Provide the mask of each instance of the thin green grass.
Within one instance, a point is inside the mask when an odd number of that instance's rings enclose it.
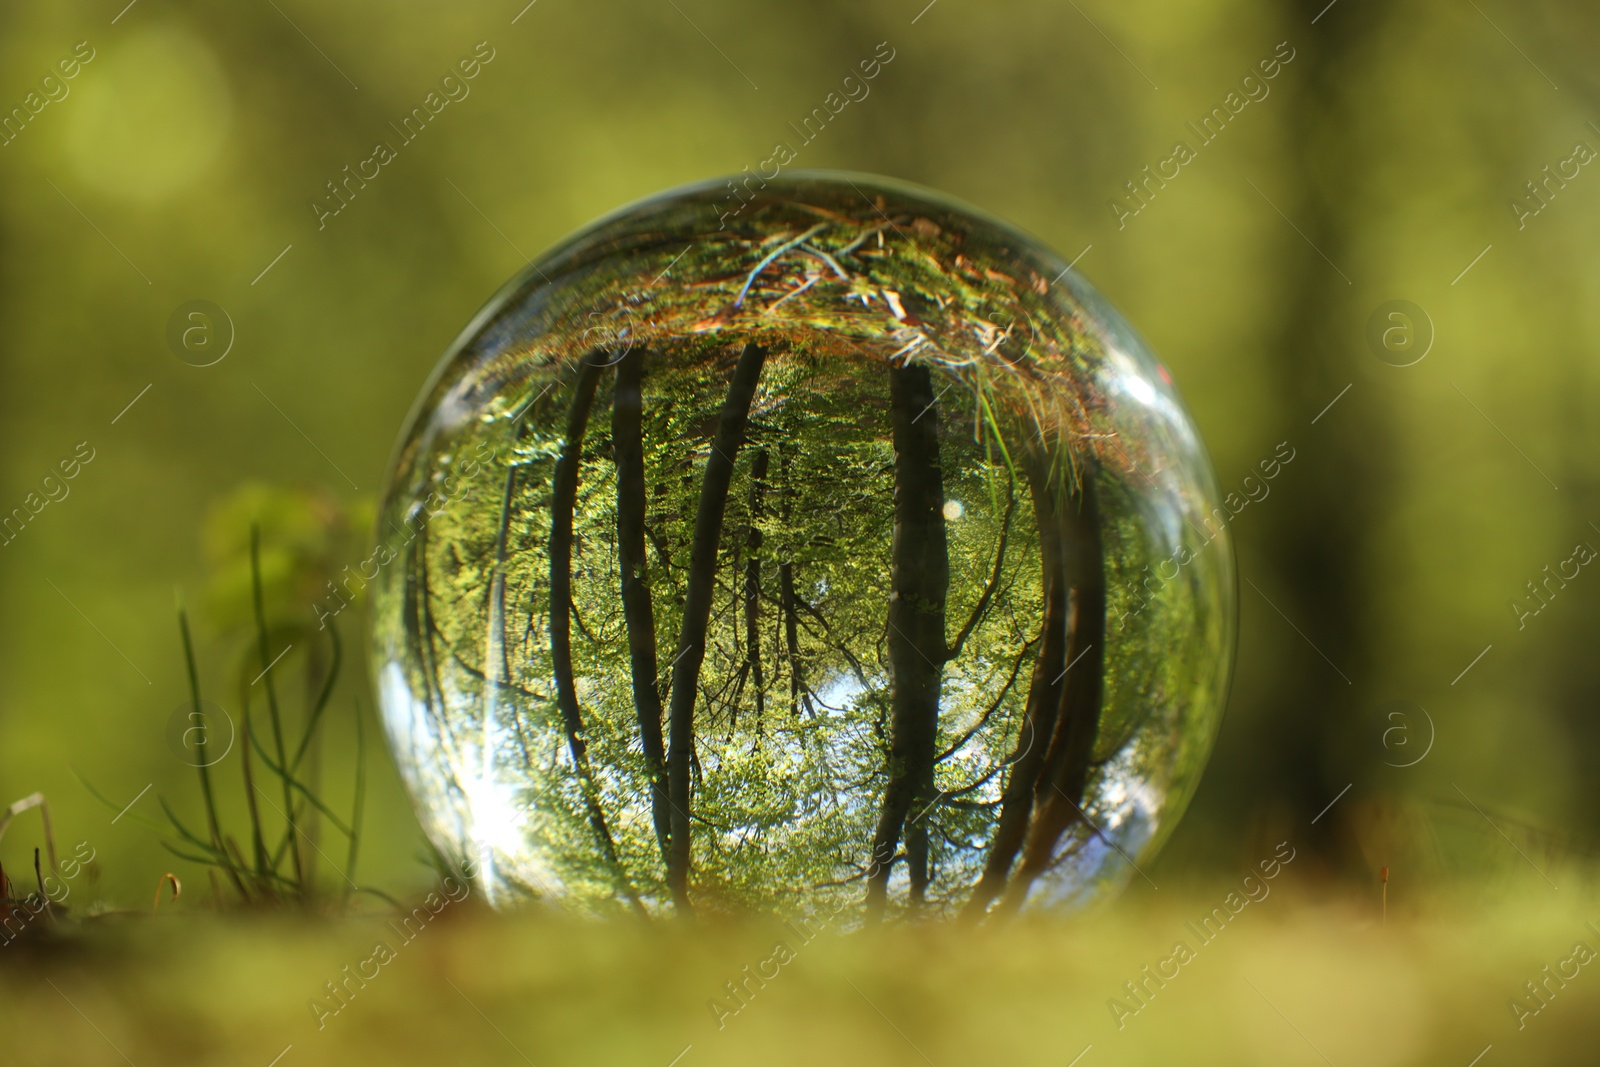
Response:
[[[286,714],[274,677],[296,646],[309,664],[314,637],[276,649],[268,626],[261,579],[259,526],[252,525],[250,545],[251,584],[256,662],[250,663],[240,673],[240,781],[247,815],[243,838],[249,842],[249,854],[220,814],[212,771],[222,757],[212,759],[209,749],[213,726],[203,696],[187,612],[180,602],[177,614],[190,692],[190,732],[198,736],[194,752],[205,826],[192,829],[163,795],[157,794],[165,822],[126,812],[126,817],[162,834],[162,846],[175,857],[209,868],[218,906],[249,905],[323,912],[346,908],[355,893],[367,893],[395,903],[386,893],[355,883],[366,787],[365,730],[360,706],[352,703],[356,734],[355,783],[348,821],[335,811],[302,772],[308,756],[315,751],[344,661],[337,626],[329,620],[325,630],[330,659],[304,710],[302,730],[292,751],[286,741]],[[317,843],[317,831],[324,822],[346,839],[346,864],[341,870]],[[269,736],[265,743],[258,734],[252,711],[252,692],[258,684],[264,689]],[[91,795],[115,812],[120,807],[79,775]],[[257,779],[256,758],[265,769],[264,782],[277,784],[278,800]],[[337,877],[338,890],[322,890],[324,869]],[[246,678],[252,668],[261,673]],[[262,805],[271,810],[264,819]]]

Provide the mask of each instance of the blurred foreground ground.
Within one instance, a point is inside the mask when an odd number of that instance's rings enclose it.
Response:
[[[1239,887],[1220,884],[1208,892],[1163,891],[1080,918],[975,934],[948,927],[891,929],[864,936],[821,930],[808,941],[793,928],[754,925],[704,930],[570,924],[538,916],[496,917],[467,898],[414,925],[409,943],[381,918],[311,923],[245,916],[215,919],[174,912],[155,918],[108,919],[58,952],[33,948],[38,967],[0,969],[0,1026],[7,1061],[35,1064],[539,1064],[930,1064],[1098,1065],[1114,1064],[1508,1064],[1594,1064],[1600,1032],[1600,897],[1570,877],[1556,891],[1540,880],[1497,900],[1414,902],[1392,893],[1387,922],[1380,922],[1379,901],[1314,901],[1284,876],[1263,900],[1246,904],[1208,945],[1189,928]],[[1109,1000],[1136,1007],[1124,984],[1145,980],[1145,1006],[1116,1025]],[[1145,966],[1177,974],[1162,986],[1142,977]],[[1167,963],[1180,939],[1194,952],[1186,964]],[[323,984],[347,982],[342,1008]],[[744,1007],[728,994],[726,983],[745,983]],[[1519,996],[1530,1011],[1519,1019],[1509,1004]],[[1542,982],[1543,1006],[1523,986]]]

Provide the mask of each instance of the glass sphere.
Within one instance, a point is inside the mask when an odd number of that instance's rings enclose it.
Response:
[[[531,264],[476,317],[431,377],[403,433],[380,514],[371,647],[386,732],[430,838],[448,858],[473,863],[491,901],[537,898],[586,914],[828,911],[847,926],[894,916],[996,921],[1020,908],[1080,904],[1125,885],[1168,836],[1193,792],[1218,728],[1231,662],[1237,604],[1230,535],[1203,449],[1164,369],[1121,317],[1055,253],[1007,225],[929,191],[869,176],[805,171],[776,181],[750,177],[668,191],[589,226]]]

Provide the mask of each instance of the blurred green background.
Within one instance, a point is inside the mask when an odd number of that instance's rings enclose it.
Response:
[[[1600,538],[1599,260],[1600,174],[1577,158],[1600,147],[1599,9],[1578,3],[1256,2],[1055,4],[1030,0],[738,5],[710,0],[255,3],[54,0],[0,6],[0,107],[28,113],[0,154],[0,512],[19,506],[84,441],[94,456],[0,553],[0,802],[43,790],[64,843],[93,842],[107,900],[145,902],[162,871],[199,874],[160,851],[155,835],[94,802],[73,767],[107,793],[154,817],[156,793],[199,819],[193,773],[168,747],[168,719],[187,699],[172,590],[191,606],[208,696],[232,710],[244,646],[237,566],[257,483],[304,493],[269,516],[269,549],[291,536],[316,569],[365,560],[369,510],[404,415],[439,355],[492,292],[536,253],[603,212],[673,185],[753,167],[885,40],[895,58],[795,161],[912,179],[962,198],[1043,238],[1100,287],[1168,362],[1230,492],[1285,440],[1297,457],[1233,523],[1244,581],[1235,692],[1209,772],[1161,871],[1234,870],[1352,787],[1305,838],[1313,869],[1364,880],[1380,863],[1441,875],[1420,859],[1473,802],[1546,850],[1585,850],[1600,821],[1600,575],[1553,583],[1537,616],[1527,585]],[[401,892],[426,882],[418,829],[388,758],[375,746],[360,879]],[[428,95],[482,41],[494,57],[397,157],[320,229],[311,203]],[[225,308],[237,338],[220,363],[192,367],[168,347],[168,318],[191,299]],[[354,709],[372,715],[363,668],[342,678],[322,773],[333,802],[348,805]],[[1273,55],[1293,57],[1208,145],[1190,130]],[[1374,312],[1394,299],[1415,303],[1420,362],[1368,342]],[[1197,157],[1137,203],[1127,186],[1182,139]],[[22,868],[37,832],[8,834],[0,862]],[[276,595],[309,622],[311,593],[284,585]],[[40,88],[82,41],[77,76]],[[1427,710],[1395,721],[1392,700]]]

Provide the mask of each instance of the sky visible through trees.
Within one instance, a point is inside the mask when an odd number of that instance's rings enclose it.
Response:
[[[535,896],[586,912],[788,911],[816,899],[866,920],[909,914],[991,920],[1032,902],[1084,899],[1138,876],[1136,864],[1167,836],[1193,789],[1217,727],[1232,645],[1233,564],[1204,459],[1164,373],[1111,310],[1052,254],[1000,225],[906,189],[811,176],[737,191],[750,201],[733,226],[717,230],[718,186],[656,200],[577,236],[512,283],[435,379],[403,446],[380,526],[402,547],[376,580],[374,636],[385,723],[427,828],[442,849],[481,862],[495,897]]]

